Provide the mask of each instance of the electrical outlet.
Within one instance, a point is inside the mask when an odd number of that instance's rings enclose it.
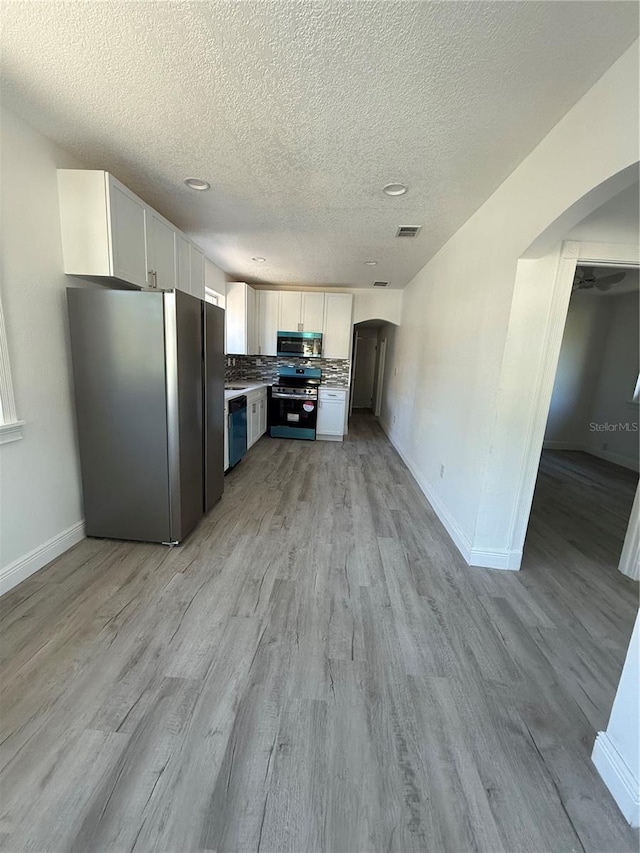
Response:
[[[393,419],[393,423],[394,425],[396,421],[396,417],[394,414]]]
[[[444,478],[445,468],[446,467],[442,464],[441,463],[440,470],[440,478]]]

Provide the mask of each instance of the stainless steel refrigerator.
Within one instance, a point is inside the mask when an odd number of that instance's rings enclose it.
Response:
[[[222,495],[224,484],[224,310],[179,291],[137,291],[67,288],[86,532],[88,536],[179,544]]]

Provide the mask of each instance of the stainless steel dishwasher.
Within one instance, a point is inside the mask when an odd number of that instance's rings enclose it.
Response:
[[[229,454],[229,467],[232,468],[240,461],[245,454],[247,449],[247,398],[244,394],[233,398],[228,401],[229,412],[228,416]]]

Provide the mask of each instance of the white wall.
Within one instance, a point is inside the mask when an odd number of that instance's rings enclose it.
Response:
[[[592,756],[595,765],[627,820],[635,827],[640,826],[640,692],[639,688],[640,668],[640,614],[636,620],[625,662],[606,731],[598,734]]]
[[[392,410],[397,422],[388,424],[389,434],[468,562],[478,565],[517,569],[520,557],[510,549],[513,510],[531,412],[530,403],[545,334],[560,249],[537,261],[519,262],[537,265],[529,280],[524,276],[515,288],[519,259],[542,232],[591,190],[638,161],[637,41],[568,113],[466,224],[456,233],[405,289],[393,360],[389,359],[389,375],[383,412]]]
[[[588,242],[637,244],[639,238],[640,218],[640,206],[639,187],[637,181],[586,217],[565,235],[564,239],[573,241]]]
[[[572,296],[563,338],[545,436],[545,446],[550,448],[583,450],[638,471],[638,406],[630,403],[638,375],[639,329],[639,306],[638,291],[604,296],[585,291],[576,293]],[[593,424],[616,426],[603,431],[591,429]],[[619,428],[618,424],[629,424],[629,431]]]
[[[2,295],[18,417],[26,421],[22,440],[0,446],[0,589],[12,585],[83,537],[79,464],[76,450],[65,292],[68,282],[63,273],[56,168],[81,166],[74,160],[12,114],[2,110],[1,122]]]
[[[545,434],[545,444],[555,447],[578,447],[585,443],[592,405],[609,330],[611,304],[609,299],[600,299],[587,292],[572,295],[565,327]]]
[[[586,444],[590,451],[638,471],[638,406],[630,403],[638,377],[639,347],[639,300],[637,292],[618,295],[602,301],[611,301],[609,332],[607,338],[592,407],[590,423],[603,424],[629,424],[630,430],[619,429],[603,432],[589,431]],[[602,447],[603,441],[608,447]]]
[[[348,292],[353,293],[353,323],[356,324],[364,321],[378,319],[392,323],[399,324],[401,319],[403,294],[402,290],[371,290],[352,289]]]

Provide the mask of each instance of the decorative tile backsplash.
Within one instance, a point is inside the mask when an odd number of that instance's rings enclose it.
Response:
[[[226,366],[225,382],[234,382],[255,379],[270,383],[276,382],[279,368],[286,366],[301,367],[319,367],[322,371],[322,383],[341,387],[348,387],[350,372],[350,361],[337,359],[304,359],[300,358],[290,359],[273,356],[251,356],[236,355],[226,357],[226,361],[235,360],[235,366]]]

